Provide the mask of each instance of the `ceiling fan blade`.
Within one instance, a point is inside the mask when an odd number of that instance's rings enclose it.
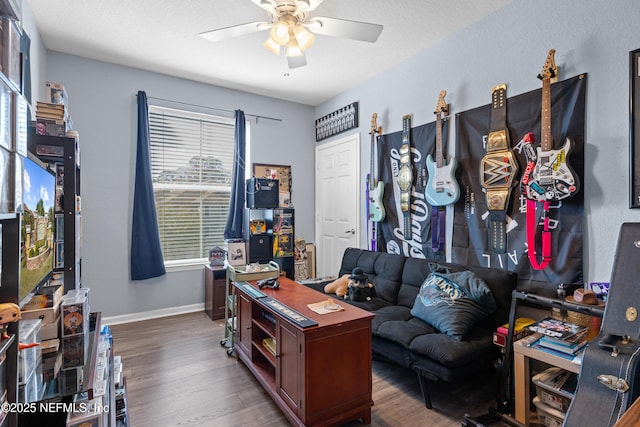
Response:
[[[210,41],[215,42],[226,39],[240,36],[264,30],[271,28],[274,24],[265,22],[253,22],[244,24],[227,27],[200,33],[200,36]]]
[[[309,20],[310,22],[302,24],[317,34],[350,39],[368,42],[375,42],[378,38],[383,29],[383,25],[325,17],[316,17]]]
[[[251,0],[253,3],[262,8],[266,10],[267,12],[272,13],[275,11],[276,1],[274,0]]]
[[[323,1],[324,0],[297,0],[298,10],[306,12],[315,10]]]
[[[304,54],[297,56],[287,56],[287,61],[289,69],[292,69],[301,67],[307,65],[306,56]]]

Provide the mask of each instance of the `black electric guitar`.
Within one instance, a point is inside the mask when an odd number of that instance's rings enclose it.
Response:
[[[377,150],[376,139],[376,133],[381,134],[382,128],[377,126],[377,113],[373,113],[372,117],[370,135],[371,133],[371,158],[370,173],[368,185],[369,218],[373,223],[383,221],[385,217],[385,210],[383,204],[384,183],[378,179],[377,169],[375,159],[375,154]]]
[[[558,70],[554,60],[555,49],[550,49],[547,58],[541,72],[538,77],[542,80],[541,136],[541,146],[533,148],[533,134],[528,134],[524,139],[524,148],[527,161],[527,166],[521,181],[521,189],[528,199],[540,202],[556,202],[574,195],[579,189],[579,180],[568,162],[569,156],[574,145],[573,139],[567,137],[561,149],[555,149],[551,131],[551,79],[557,76]]]

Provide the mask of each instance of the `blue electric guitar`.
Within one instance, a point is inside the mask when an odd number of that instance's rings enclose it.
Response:
[[[569,156],[574,144],[572,139],[567,137],[561,149],[555,149],[551,129],[551,79],[557,76],[558,70],[554,60],[555,49],[550,49],[547,58],[541,72],[538,77],[542,80],[541,145],[533,148],[533,135],[529,134],[524,137],[524,150],[527,161],[527,166],[521,181],[521,189],[528,199],[538,202],[556,202],[574,195],[579,189],[579,181],[568,162]]]
[[[437,106],[434,112],[436,115],[436,160],[434,161],[430,153],[428,156],[426,162],[429,178],[425,190],[425,198],[431,206],[444,206],[455,203],[459,198],[460,193],[458,184],[455,178],[456,159],[452,158],[448,164],[445,164],[442,145],[442,115],[448,114],[448,105],[444,100],[447,91],[442,90],[439,95]]]
[[[385,217],[385,210],[383,204],[384,183],[382,181],[378,181],[378,177],[376,163],[374,160],[377,147],[375,143],[376,139],[376,133],[380,134],[382,130],[381,127],[377,127],[377,113],[373,113],[372,117],[370,135],[371,133],[371,166],[368,185],[368,193],[369,219],[374,223],[383,221]]]

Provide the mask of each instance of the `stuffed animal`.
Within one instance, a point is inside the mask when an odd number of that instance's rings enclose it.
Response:
[[[346,295],[349,281],[349,276],[350,275],[346,274],[332,282],[325,285],[324,290],[325,293],[335,293],[338,297],[343,297]]]
[[[364,302],[371,300],[374,295],[373,284],[369,283],[368,278],[361,268],[357,267],[352,270],[352,274],[350,275],[347,290],[347,294],[343,297],[352,301]]]

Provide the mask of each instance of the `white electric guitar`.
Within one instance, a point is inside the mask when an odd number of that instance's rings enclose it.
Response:
[[[458,184],[455,178],[456,159],[452,158],[448,164],[445,164],[442,143],[442,115],[448,114],[448,105],[444,100],[447,91],[442,90],[439,95],[437,106],[434,112],[436,115],[436,160],[434,161],[430,153],[428,156],[426,162],[429,178],[425,190],[425,198],[431,206],[444,206],[455,203],[459,198],[460,193]]]
[[[554,58],[555,50],[551,48],[539,77],[542,81],[541,139],[541,145],[537,148],[533,146],[533,134],[527,134],[524,138],[524,150],[527,161],[527,167],[521,179],[521,189],[528,199],[538,202],[556,202],[574,195],[579,191],[579,181],[568,161],[569,156],[574,145],[573,140],[566,136],[564,144],[560,149],[554,149],[554,143],[551,130],[551,79],[557,76],[558,71]]]

